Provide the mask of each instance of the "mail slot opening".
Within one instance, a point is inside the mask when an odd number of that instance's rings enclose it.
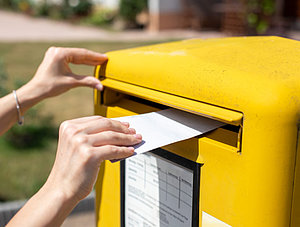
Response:
[[[100,102],[98,103],[102,111],[108,111],[116,117],[128,115],[145,113],[155,111],[166,109],[171,107],[189,112],[206,117],[221,121],[228,123],[224,126],[204,135],[207,139],[213,143],[218,146],[224,147],[224,149],[229,150],[235,152],[241,152],[242,126],[242,119],[240,124],[233,123],[235,124],[229,124],[229,122],[218,117],[211,115],[206,114],[202,114],[201,110],[195,111],[190,109],[182,108],[172,103],[171,104],[164,100],[159,103],[151,100],[147,98],[144,98],[114,89],[108,88],[106,87],[102,93]],[[101,113],[105,116],[107,116],[107,112]],[[222,112],[225,109],[218,107]],[[215,110],[216,108],[214,105],[213,107]]]
[[[226,147],[226,149],[233,150],[231,151],[241,152],[241,148],[242,130],[242,126],[236,126],[227,124],[227,125],[221,127],[215,130],[204,135],[208,139],[214,142]]]

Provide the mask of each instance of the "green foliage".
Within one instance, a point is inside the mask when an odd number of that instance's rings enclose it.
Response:
[[[34,6],[34,3],[30,0],[0,0],[0,7],[11,9],[18,11],[25,12],[23,13],[31,14],[31,12]]]
[[[6,87],[7,83],[6,83],[8,78],[7,73],[5,68],[4,63],[2,59],[0,59],[0,97],[5,96],[8,92],[7,88]]]
[[[81,17],[89,15],[92,11],[93,5],[89,0],[64,0],[60,3],[56,3],[45,0],[40,1],[26,0],[0,0],[0,6],[4,6],[7,8],[9,8],[38,16],[48,16],[53,18],[57,18],[70,19],[77,17]]]
[[[80,16],[87,16],[91,12],[93,4],[88,0],[69,0],[69,6],[73,7],[72,8],[72,11],[73,15]],[[73,5],[72,3],[73,1]]]
[[[36,4],[34,8],[34,15],[37,16],[45,16],[43,17],[49,16],[51,11],[53,7],[52,8],[50,4],[48,4],[46,0],[42,1],[41,1]]]
[[[12,7],[11,2],[11,0],[0,0],[0,7],[7,8],[11,8]]]
[[[92,12],[93,4],[88,0],[64,0],[62,4],[56,5],[51,5],[47,8],[49,8],[49,16],[56,18],[71,19],[78,17],[83,17],[88,15]]]
[[[101,9],[94,12],[89,16],[82,21],[85,23],[86,23],[99,26],[111,24],[116,16],[116,12],[108,9]]]
[[[38,106],[29,110],[26,114],[25,119],[26,123],[22,126],[16,125],[11,128],[5,135],[6,142],[12,147],[21,151],[25,151],[31,148],[43,148],[48,140],[58,138],[58,129],[53,122],[53,118],[52,114],[42,115]]]
[[[271,25],[272,17],[275,11],[275,0],[249,0],[248,3],[248,9],[247,20],[249,27],[255,32],[253,33],[261,34],[265,33],[270,27]]]
[[[35,194],[44,183],[45,182],[53,164],[55,157],[55,152],[57,144],[57,140],[49,140],[44,148],[35,148],[27,149],[22,153],[20,149],[16,149],[8,144],[4,137],[0,137],[0,166],[2,167],[0,173],[0,181],[2,182],[0,185],[0,201],[16,200],[28,198]]]
[[[58,134],[58,128],[54,124],[53,120],[54,118],[53,114],[41,114],[41,105],[37,105],[27,111],[25,118],[26,118],[26,122],[23,126],[15,125],[5,134],[5,139],[8,144],[16,149],[19,149],[23,151],[29,148],[39,147],[40,148],[44,147],[44,146],[49,139],[53,139],[57,138]],[[25,83],[23,80],[17,79],[14,82],[14,87],[17,89],[24,85]]]
[[[13,9],[23,12],[28,13],[30,14],[31,12],[33,7],[33,3],[29,0],[11,0],[11,5]]]
[[[121,0],[120,3],[120,14],[123,18],[129,22],[136,23],[136,16],[146,8],[147,8],[147,0]]]

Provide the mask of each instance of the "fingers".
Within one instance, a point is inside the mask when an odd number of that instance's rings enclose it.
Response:
[[[111,145],[125,146],[129,146],[137,144],[141,142],[142,140],[142,136],[139,134],[127,134],[110,131],[106,131],[98,134],[94,134],[89,137],[90,143],[91,144],[94,146],[101,146],[110,144]]]
[[[135,134],[135,130],[129,128],[129,124],[127,123],[122,123],[118,121],[105,118],[100,118],[96,119],[91,119],[81,124],[80,127],[83,127],[86,134],[93,134],[102,132],[107,131],[111,131],[128,134]]]
[[[72,73],[72,72],[68,66],[68,63],[81,64],[89,65],[94,66],[102,64],[108,59],[106,55],[94,52],[86,49],[80,48],[66,48],[52,47],[47,50],[46,56],[46,60],[47,64],[51,64],[52,61],[59,63],[60,66],[62,65],[63,67],[57,67],[59,70],[59,72],[56,72],[56,76],[60,74],[68,77],[68,80],[64,81],[67,87],[69,88],[81,86],[87,86],[102,91],[103,87],[99,80],[91,76],[80,76]]]
[[[107,146],[102,146],[97,148],[93,151],[95,155],[98,162],[100,162],[104,160],[108,160],[121,159],[126,158],[133,155],[134,153],[134,148],[132,147],[125,147],[109,145],[105,145]]]
[[[104,54],[97,53],[86,49],[80,48],[64,48],[64,55],[67,62],[68,63],[80,64],[93,65],[93,66],[98,65],[104,63],[108,59],[106,55]]]
[[[66,128],[70,127],[74,128],[75,126],[77,132],[83,132],[87,134],[93,134],[102,132],[107,131],[111,131],[128,134],[135,134],[136,132],[133,128],[129,128],[129,124],[130,123],[113,120],[99,116],[88,116],[90,117],[85,117],[66,121],[62,123],[61,127],[62,131]]]
[[[101,91],[103,89],[103,85],[101,83],[97,78],[90,76],[82,76],[74,74],[71,74],[71,78],[72,76],[74,80],[72,82],[73,85],[76,86],[85,86],[89,87],[94,88]]]
[[[62,123],[64,124],[68,123],[69,124],[78,124],[88,122],[90,121],[103,119],[104,117],[98,115],[95,115],[91,116],[85,117],[69,120],[68,120]]]
[[[30,86],[32,86],[36,92],[38,96],[44,98],[56,96],[61,94],[67,91],[72,88],[80,86],[86,86],[94,88],[98,90],[102,90],[103,86],[99,80],[91,76],[80,76],[72,73],[72,71],[68,65],[68,63],[83,64],[95,66],[103,63],[107,60],[107,56],[105,55],[88,50],[80,48],[68,48],[50,47],[45,54],[44,58],[37,71],[34,77],[30,82]]]
[[[134,151],[133,145],[140,143],[142,140],[142,136],[136,133],[134,129],[129,128],[129,124],[125,122],[121,122],[97,116],[93,116],[67,121],[61,125],[60,132],[60,147],[64,147],[67,149],[72,149],[80,153],[87,154],[89,158],[88,159],[96,161],[95,163],[99,163],[104,160],[118,159],[127,157],[132,155]]]

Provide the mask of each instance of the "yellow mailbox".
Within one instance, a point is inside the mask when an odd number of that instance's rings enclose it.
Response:
[[[191,200],[182,198],[178,200],[191,206],[187,219],[193,219],[187,224],[173,224],[172,227],[189,226],[198,226],[289,227],[300,227],[300,155],[299,130],[300,108],[300,42],[278,37],[241,37],[203,40],[199,39],[180,41],[111,52],[107,53],[109,60],[107,65],[96,68],[95,74],[103,83],[104,91],[95,93],[95,114],[99,114],[110,118],[144,113],[169,108],[177,109],[226,123],[225,126],[202,136],[173,144],[160,149],[160,153],[171,154],[162,158],[168,168],[187,168],[176,164],[168,161],[173,154],[191,165],[195,164],[197,171],[187,173],[191,176],[197,175],[192,191],[194,196]],[[157,226],[171,226],[167,215],[180,217],[185,218],[183,214],[161,207],[158,213],[148,215],[159,219],[159,224],[137,209],[126,208],[124,214],[124,204],[128,195],[123,191],[130,186],[124,186],[124,173],[122,173],[122,164],[106,161],[101,167],[96,186],[96,207],[97,225],[102,227]],[[135,213],[136,217],[144,219],[143,225],[133,218],[127,217],[129,211]],[[144,157],[151,159],[151,155],[158,156],[152,154]]]

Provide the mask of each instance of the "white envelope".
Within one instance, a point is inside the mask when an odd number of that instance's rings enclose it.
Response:
[[[131,128],[135,129],[137,133],[141,134],[143,138],[141,143],[134,146],[136,154],[140,154],[167,145],[194,137],[213,130],[222,126],[225,125],[224,123],[182,111],[174,109],[167,109],[156,112],[152,112],[144,114],[122,117],[113,119],[116,120],[129,123]]]

